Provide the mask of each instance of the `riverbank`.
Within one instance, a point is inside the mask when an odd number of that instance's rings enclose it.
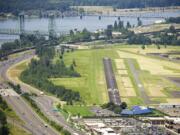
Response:
[[[123,15],[136,14],[152,13],[157,12],[174,12],[179,11],[180,13],[180,6],[164,7],[154,7],[142,8],[138,8],[122,9],[116,9],[110,6],[73,6],[70,8],[74,8],[74,9],[79,11],[83,11],[86,13],[84,14],[102,15],[115,16],[119,15],[119,16]]]

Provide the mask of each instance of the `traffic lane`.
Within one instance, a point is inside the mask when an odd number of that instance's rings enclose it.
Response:
[[[43,112],[45,112],[46,115],[56,122],[62,126],[63,126],[64,129],[68,130],[71,134],[78,133],[78,135],[85,135],[80,132],[71,127],[71,125],[67,123],[63,116],[60,113],[56,112],[53,111],[53,101],[52,99],[48,99],[47,96],[44,95],[44,96],[35,97],[34,99]]]
[[[6,62],[4,65],[7,67],[9,67],[14,64],[26,59],[32,58],[34,55],[28,55],[28,56],[17,58],[9,61],[11,62],[9,63]],[[23,85],[21,84],[22,91],[25,92],[31,92],[31,89],[28,85],[24,84]],[[65,129],[67,129],[69,131],[73,131],[74,134],[74,129],[68,126],[67,125],[69,124],[65,124]],[[4,78],[7,78],[8,79],[6,75],[6,72],[8,68],[4,68],[4,71],[2,72],[4,76]],[[65,120],[63,118],[58,116],[58,119],[59,123],[60,121],[63,126],[64,125],[63,122],[61,122],[61,121]],[[57,101],[57,100],[56,98],[47,96],[47,98],[52,100],[53,101]],[[39,95],[40,91],[35,89],[33,89],[33,93],[34,92]],[[46,108],[46,104],[43,104],[43,107]],[[68,123],[66,122],[64,121],[64,123]],[[80,135],[82,134],[80,133],[79,133]],[[56,119],[57,121],[57,118]]]
[[[6,75],[7,69],[11,66],[24,60],[29,59],[34,57],[34,54],[30,54],[26,56],[22,56],[17,58],[10,59],[0,63],[0,72],[1,76],[4,80],[5,81],[9,81],[8,77]]]
[[[11,96],[6,96],[8,97],[3,97],[12,107],[20,118],[25,122],[25,126],[33,133],[38,135],[41,134],[55,135],[56,133],[50,129],[48,128],[47,130],[44,124],[34,112],[28,106],[19,96],[19,98]],[[26,55],[21,57],[10,59],[8,60],[0,63],[0,73],[2,77],[3,77],[6,82],[8,79],[6,75],[7,69],[12,65],[26,59],[32,58],[35,55]],[[31,126],[33,128],[28,128]],[[21,102],[18,102],[19,101]]]
[[[44,134],[51,135],[57,135],[52,129],[48,128],[45,127],[45,123],[43,123],[37,115],[38,114],[35,114],[32,110],[20,97],[6,96],[5,99],[6,100],[8,104],[10,104],[17,114],[25,123],[25,125],[29,130],[32,133],[38,135],[46,135]]]

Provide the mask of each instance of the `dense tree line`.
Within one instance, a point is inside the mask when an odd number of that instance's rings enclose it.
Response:
[[[74,65],[72,64],[68,67],[65,65],[63,59],[60,59],[55,63],[54,64],[52,60],[55,54],[54,49],[53,47],[39,47],[36,52],[40,59],[39,60],[33,59],[30,64],[28,69],[25,70],[21,75],[21,79],[25,82],[31,84],[40,89],[51,93],[55,95],[59,98],[64,101],[70,102],[74,101],[78,101],[80,100],[80,96],[78,92],[75,92],[62,86],[56,86],[51,82],[47,79],[51,78],[68,77],[78,77],[81,75],[74,70]]]
[[[7,42],[2,44],[0,50],[0,57],[9,53],[13,51],[21,49],[35,46],[39,46],[43,45],[47,42],[44,37],[40,36],[38,36],[31,34],[29,35],[25,34],[21,34],[20,37],[20,39],[17,39],[13,42]]]
[[[113,6],[119,8],[136,8],[153,7],[157,7],[174,6],[178,6],[180,5],[180,1],[176,0],[73,0],[73,5],[81,5],[81,6],[85,5],[92,6]]]
[[[178,23],[179,25],[180,21],[180,17],[171,17],[167,19],[166,22],[169,23]]]
[[[70,3],[69,1],[65,2],[67,1],[60,1],[54,2],[50,0],[42,0],[44,1],[40,0],[0,0],[0,12],[11,12],[17,15],[20,11],[31,10],[35,10],[39,9],[40,10],[52,10],[54,9],[64,11],[69,9],[69,5]]]
[[[111,102],[107,102],[109,103],[106,103],[101,106],[103,109],[107,109],[112,111],[117,114],[120,114],[122,110],[127,108],[127,106],[126,102],[122,102],[121,105],[117,105]]]
[[[61,36],[60,39],[61,41],[69,43],[82,42],[86,42],[91,41],[91,33],[86,29],[81,30],[83,31],[76,31],[70,30],[70,34],[66,36]]]
[[[21,94],[22,94],[21,88],[19,84],[16,85],[10,82],[8,82],[8,84],[16,93]]]
[[[9,127],[8,129],[6,114],[3,112],[7,109],[9,109],[7,103],[3,100],[1,96],[0,97],[0,135],[8,135],[9,133]]]
[[[178,6],[180,5],[180,1],[176,0],[66,0],[68,1],[62,0],[64,1],[58,0],[16,0],[0,0],[0,12],[12,12],[17,15],[20,11],[27,10],[38,10],[36,9],[43,10],[61,10],[62,12],[70,9],[70,5],[83,6],[83,5],[94,6],[112,6],[116,8],[136,8],[153,7],[157,7],[174,6]]]
[[[178,37],[179,35],[174,26],[170,26],[169,29],[168,29],[164,32],[158,33],[157,37],[161,38],[159,39],[161,40],[157,41],[157,43],[165,45],[180,45],[180,39]]]
[[[114,25],[108,25],[106,30],[105,33],[107,37],[107,39],[112,39],[113,37],[112,33],[113,31],[120,32],[121,34],[121,36],[117,38],[120,39],[127,39],[127,42],[130,44],[151,44],[151,40],[150,38],[140,34],[136,34],[128,29],[132,27],[130,23],[128,21],[126,25],[124,25],[124,22],[120,20],[118,22],[116,21],[115,20]],[[137,17],[138,26],[141,26],[142,24],[141,20],[138,18]]]

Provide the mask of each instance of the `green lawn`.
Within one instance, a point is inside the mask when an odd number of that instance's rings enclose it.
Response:
[[[64,108],[63,109],[67,111],[69,113],[74,116],[78,115],[83,116],[93,116],[93,113],[91,112],[89,107],[87,106],[77,106],[66,105],[62,107]]]
[[[66,53],[64,57],[64,62],[65,60],[66,65],[70,65],[72,63],[73,59],[75,60],[76,64],[75,70],[79,72],[82,76],[79,78],[63,78],[49,79],[56,85],[62,85],[73,90],[78,91],[79,91],[83,101],[84,101],[86,105],[99,104],[97,105],[102,104],[108,102],[108,97],[107,93],[105,77],[104,78],[103,60],[102,62],[103,57],[106,57],[117,58],[118,56],[114,48],[109,48],[107,49],[102,49],[82,50],[78,50],[74,52],[70,53]],[[56,61],[57,59],[58,55],[55,59]]]
[[[12,124],[8,124],[8,125],[10,129],[10,135],[30,135],[30,133],[28,133],[24,130],[17,126]]]

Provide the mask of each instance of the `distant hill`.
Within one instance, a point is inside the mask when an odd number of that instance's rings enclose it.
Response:
[[[83,5],[90,6],[112,6],[116,8],[137,8],[152,7],[156,7],[175,6],[180,6],[180,0],[0,0],[0,12],[12,12],[15,14],[16,14],[20,11],[24,10],[39,9],[49,10],[56,9],[63,11],[68,10],[69,8],[69,6],[85,6]]]
[[[112,6],[118,8],[136,8],[153,7],[157,7],[174,6],[180,6],[180,0],[73,0],[73,5],[77,5],[84,6],[82,5],[91,6],[89,5],[94,6]]]
[[[65,0],[0,0],[0,12],[14,12],[12,13],[16,14],[21,11],[25,10],[40,9],[45,10],[49,10],[56,9],[64,11],[69,9],[70,3],[68,0],[67,1]]]

